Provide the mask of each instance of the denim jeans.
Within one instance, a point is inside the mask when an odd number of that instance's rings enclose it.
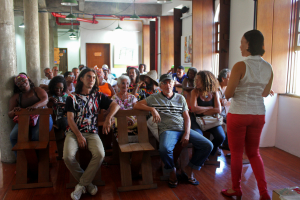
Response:
[[[39,118],[36,125],[37,126],[32,127],[32,126],[29,127],[29,131],[30,141],[38,141],[39,139]],[[13,148],[15,146],[18,140],[18,123],[16,123],[10,134],[10,140]],[[53,125],[53,121],[51,115],[49,117],[49,133],[51,130]],[[17,157],[17,153],[15,150],[14,152]]]
[[[161,133],[159,139],[159,149],[160,155],[162,160],[165,165],[164,168],[169,172],[173,170],[175,166],[174,164],[173,153],[174,148],[177,142],[180,141],[184,133],[184,131],[169,130]],[[201,167],[203,163],[204,163],[211,152],[213,148],[213,146],[211,142],[203,136],[197,132],[192,130],[190,130],[190,137],[189,142],[193,144],[194,150],[192,158],[188,164],[191,168],[198,170],[200,170]]]
[[[215,155],[216,152],[218,148],[223,142],[225,139],[225,134],[223,129],[222,126],[218,126],[207,130],[206,131],[211,133],[213,135],[214,139],[212,141],[214,147],[211,153],[211,155]],[[191,123],[191,129],[195,131],[196,131],[202,135],[203,135],[203,133],[198,124],[196,121],[196,117],[192,114],[190,115]]]

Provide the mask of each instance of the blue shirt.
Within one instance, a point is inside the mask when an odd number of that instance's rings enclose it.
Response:
[[[187,75],[185,74],[181,77],[183,78],[178,78],[177,75],[177,73],[173,73],[172,76],[173,80],[175,80],[182,84],[182,83],[185,77],[186,79],[187,77]],[[173,92],[177,92],[176,89],[175,85],[173,88]]]

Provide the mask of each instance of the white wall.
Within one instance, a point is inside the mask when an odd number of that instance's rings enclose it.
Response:
[[[266,110],[265,117],[265,123],[264,127],[262,131],[260,143],[260,147],[271,147],[275,146],[275,142],[277,129],[277,125],[278,107],[278,96],[276,93],[272,98],[269,94],[269,96],[265,98],[264,99],[265,106]]]
[[[245,59],[241,56],[240,47],[240,42],[242,37],[245,32],[253,29],[254,4],[254,0],[231,0],[230,21],[230,32],[229,53],[229,68],[231,69],[235,63]]]
[[[143,62],[142,61],[141,48],[142,50],[142,27],[143,25],[141,21],[120,21],[120,27],[125,31],[119,32],[113,31],[118,25],[118,20],[99,20],[99,24],[93,24],[81,22],[80,27],[81,40],[80,44],[81,48],[81,63],[86,65],[86,43],[111,43],[111,66],[112,72],[118,75],[125,72],[126,69],[113,69],[114,61],[114,56],[113,52],[115,44],[122,44],[126,45],[139,44],[139,63]]]
[[[79,51],[80,47],[80,42],[78,38],[78,36],[76,40],[70,40],[69,36],[70,34],[71,33],[67,33],[65,29],[63,33],[61,30],[58,30],[58,48],[67,48],[68,58],[68,71],[72,71],[72,68],[77,67],[79,66],[80,62],[80,55]]]
[[[15,16],[14,20],[15,22],[15,30],[16,48],[17,66],[17,73],[24,72],[26,73],[26,63],[25,46],[25,41],[24,28],[20,28],[19,26],[23,21],[23,16]]]
[[[299,132],[300,128],[300,123],[298,122],[300,118],[300,100],[299,98],[284,96],[279,96],[278,116],[277,123],[277,130],[276,141],[275,146],[283,150],[296,156],[300,157],[300,136]]]

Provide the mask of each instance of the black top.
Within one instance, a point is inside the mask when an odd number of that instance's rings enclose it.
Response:
[[[209,101],[202,101],[200,97],[198,97],[197,100],[197,104],[198,106],[207,107],[214,107],[214,97],[211,97],[213,98]],[[201,117],[205,115],[201,114],[196,114],[196,116],[197,116]]]

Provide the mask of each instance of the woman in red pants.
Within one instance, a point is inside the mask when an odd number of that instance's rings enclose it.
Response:
[[[271,89],[273,78],[273,73],[271,65],[260,57],[264,54],[264,38],[261,32],[257,30],[252,30],[245,33],[242,38],[240,47],[242,56],[247,58],[244,61],[238,62],[233,66],[225,95],[227,99],[232,98],[231,105],[227,118],[227,129],[229,145],[231,152],[231,165],[232,187],[231,189],[222,190],[222,194],[229,196],[242,196],[241,184],[242,160],[244,148],[248,157],[257,182],[261,200],[266,200],[271,199],[268,193],[266,179],[265,181],[264,166],[259,151],[260,136],[265,122],[265,109],[263,97],[267,97],[269,94]]]

